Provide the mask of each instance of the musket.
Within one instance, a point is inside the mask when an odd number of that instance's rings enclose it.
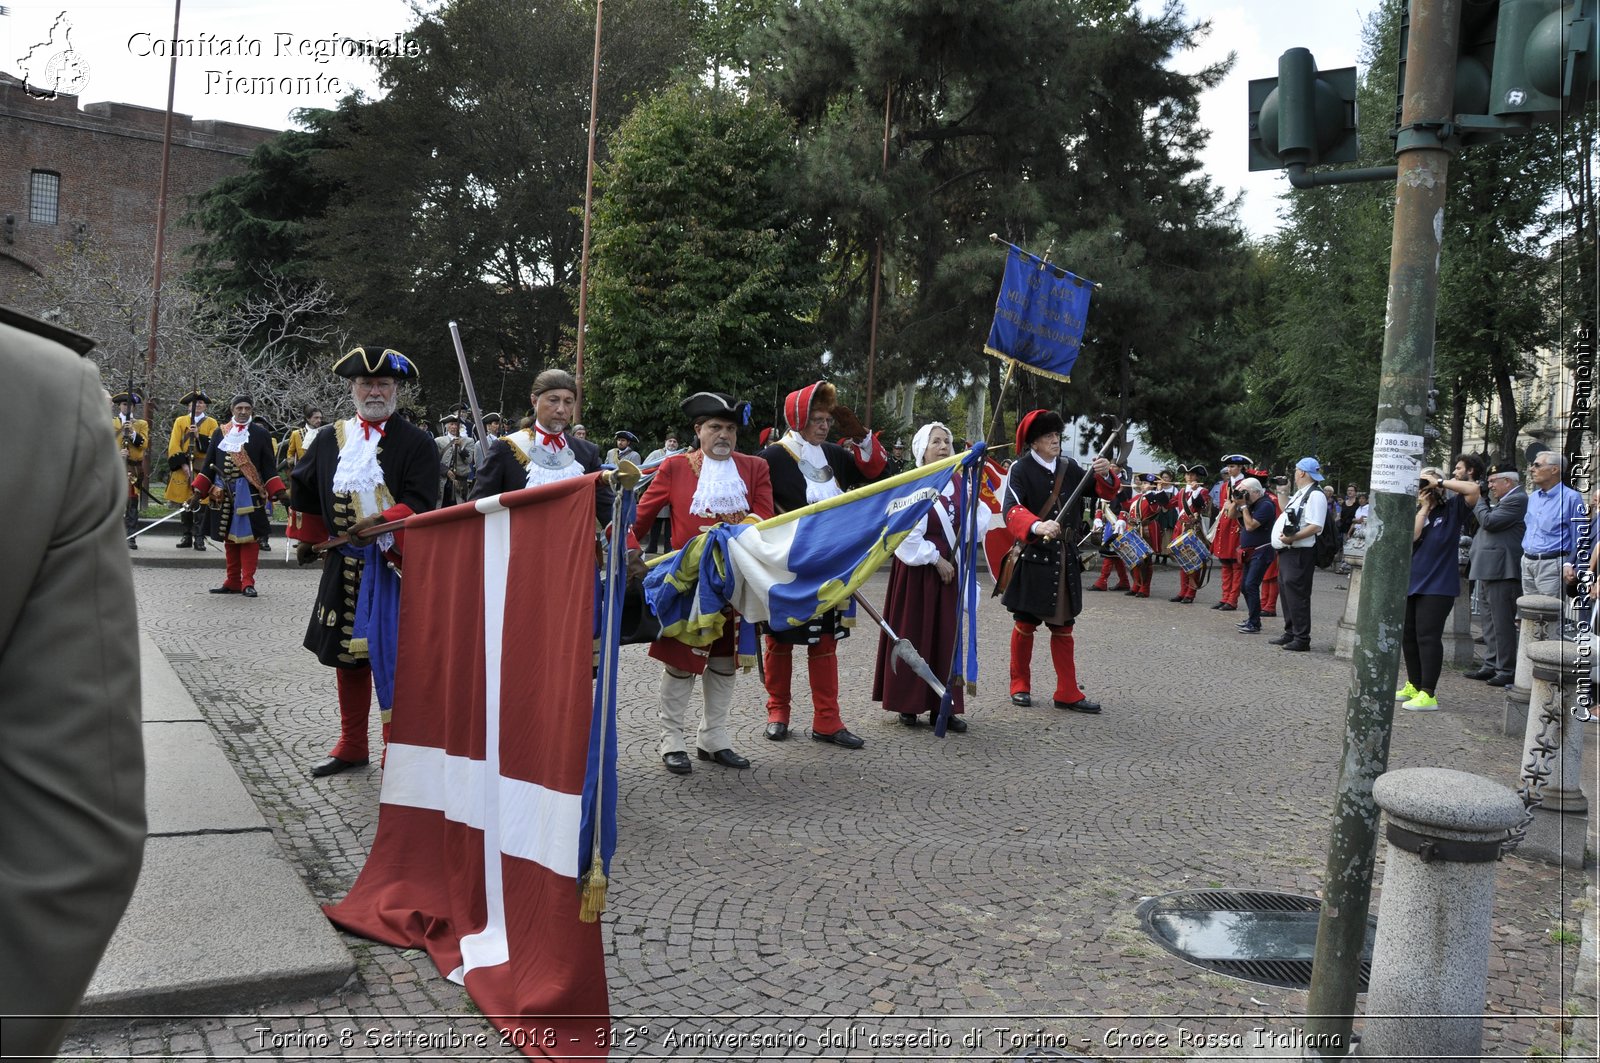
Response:
[[[891,642],[890,668],[897,671],[899,662],[904,662],[918,678],[922,679],[942,700],[946,693],[946,688],[908,639],[899,636],[860,591],[852,593],[852,598],[881,629]]]
[[[466,393],[477,431],[477,439],[480,445],[487,446],[489,439],[485,427],[480,407],[468,366],[457,323],[453,320],[447,323],[457,357],[459,370]]]

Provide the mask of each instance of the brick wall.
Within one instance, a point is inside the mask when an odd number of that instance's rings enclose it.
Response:
[[[47,272],[69,242],[87,240],[97,249],[149,270],[155,230],[165,111],[119,103],[80,104],[75,96],[42,101],[28,96],[19,80],[0,72],[0,302],[6,302],[29,272]],[[197,231],[178,224],[189,207],[185,197],[205,190],[222,177],[242,171],[247,154],[277,131],[222,122],[200,120],[174,113],[167,205],[166,270],[183,270],[187,261],[178,252],[197,238]],[[36,169],[59,174],[59,215],[55,225],[30,221],[30,183]]]

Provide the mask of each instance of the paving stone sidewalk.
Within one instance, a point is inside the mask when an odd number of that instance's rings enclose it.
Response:
[[[1192,1057],[1202,1037],[1246,1045],[1292,1034],[1307,994],[1229,979],[1183,963],[1148,940],[1133,913],[1142,897],[1185,889],[1246,888],[1313,894],[1320,888],[1351,668],[1331,654],[1344,579],[1324,571],[1315,576],[1313,653],[1288,654],[1233,629],[1240,614],[1213,611],[1215,583],[1191,606],[1172,604],[1177,570],[1158,566],[1151,599],[1090,593],[1078,628],[1081,681],[1107,708],[1101,717],[1010,705],[1004,684],[1011,622],[992,598],[982,600],[981,688],[968,702],[971,732],[938,740],[925,725],[910,730],[868,700],[876,636],[860,630],[839,651],[845,722],[868,743],[855,753],[805,740],[806,709],[796,706],[797,735],[781,745],[763,740],[763,697],[755,673],[739,678],[735,746],[755,763],[742,773],[699,762],[687,778],[666,774],[655,752],[654,688],[660,669],[638,648],[624,650],[620,679],[619,846],[603,925],[618,1059],[1013,1059],[1041,1045],[1103,1060]],[[329,749],[336,725],[332,676],[299,646],[316,583],[314,570],[265,570],[258,600],[206,595],[221,574],[218,569],[138,566],[141,624],[175,664],[289,858],[319,901],[340,899],[360,869],[377,824],[378,767],[312,781],[305,768]],[[349,938],[359,972],[340,992],[309,1000],[265,1000],[250,1015],[143,1018],[69,1038],[65,1058],[515,1058],[461,990],[440,977],[425,955]],[[1484,1048],[1489,1057],[1595,1057],[1595,997],[1574,990],[1587,875],[1513,858],[1499,864]],[[1515,782],[1521,741],[1499,735],[1502,693],[1446,671],[1437,713],[1397,712],[1389,766],[1441,765]],[[1035,689],[1049,693],[1047,640],[1038,639]],[[1593,800],[1597,759],[1591,742],[1584,773]],[[529,601],[513,607],[549,616],[553,603]]]

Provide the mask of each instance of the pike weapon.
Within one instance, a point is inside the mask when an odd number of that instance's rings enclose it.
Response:
[[[459,370],[466,393],[477,431],[477,439],[480,444],[487,445],[488,438],[475,388],[468,369],[468,365],[457,322],[451,321],[447,323],[457,357]]]
[[[1081,502],[1082,497],[1093,476],[1092,471],[1086,471],[1085,475],[1081,477],[1067,498],[1061,505],[1052,519],[1059,524],[1066,515],[1072,512]],[[1117,437],[1118,423],[1114,424],[1106,443],[1096,455],[1096,459],[1105,457]]]
[[[891,669],[897,670],[899,663],[904,662],[918,678],[922,679],[942,700],[945,696],[946,688],[908,639],[900,637],[865,597],[859,592],[852,592],[852,598],[881,629],[891,642]]]

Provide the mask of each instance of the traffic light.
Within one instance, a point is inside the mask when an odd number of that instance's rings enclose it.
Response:
[[[1457,76],[1456,122],[1467,144],[1522,132],[1575,112],[1596,95],[1600,54],[1596,0],[1468,0],[1464,9]]]
[[[1306,48],[1293,48],[1279,58],[1279,77],[1253,80],[1249,84],[1250,129],[1249,170],[1254,171],[1355,161],[1358,157],[1356,94],[1357,80],[1355,67],[1319,72],[1312,54]]]

